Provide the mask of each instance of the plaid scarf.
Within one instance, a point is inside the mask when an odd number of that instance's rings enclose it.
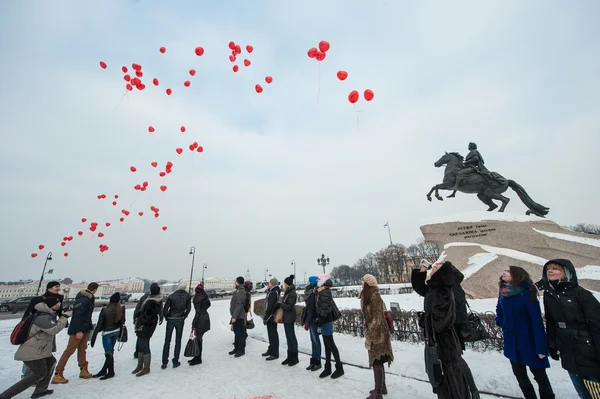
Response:
[[[521,294],[524,290],[524,288],[519,286],[518,287],[514,287],[510,284],[508,283],[504,283],[502,287],[500,289],[500,296],[504,298],[508,298],[516,296]]]

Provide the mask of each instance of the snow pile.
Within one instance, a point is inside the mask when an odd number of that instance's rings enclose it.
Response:
[[[600,280],[600,266],[588,265],[582,268],[576,269],[578,279]]]
[[[600,239],[591,238],[585,237],[581,237],[573,235],[561,233],[557,233],[544,231],[534,228],[531,228],[535,231],[541,234],[545,235],[549,237],[563,240],[582,244],[591,246],[600,247]]]
[[[439,224],[463,222],[467,223],[485,221],[517,222],[527,222],[548,221],[548,219],[542,218],[532,215],[532,216],[503,213],[492,213],[485,211],[476,211],[472,212],[468,212],[437,218],[427,219],[420,222],[420,226]]]
[[[465,279],[466,279],[480,270],[488,264],[498,258],[497,254],[488,252],[484,253],[479,253],[470,257],[468,260],[467,266],[462,272]]]
[[[543,265],[548,261],[546,259],[527,253],[511,249],[498,247],[487,245],[474,243],[456,242],[452,242],[445,245],[443,249],[447,249],[451,247],[462,246],[478,246],[485,251],[498,255],[503,255],[515,259],[536,264]]]

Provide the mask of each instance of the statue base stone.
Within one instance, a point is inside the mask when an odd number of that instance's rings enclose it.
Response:
[[[600,236],[575,232],[562,227],[550,220],[532,216],[485,212],[470,212],[421,222],[421,230],[426,240],[436,243],[441,250],[445,250],[450,261],[466,276],[462,285],[466,292],[474,298],[490,298],[498,296],[498,283],[501,273],[510,265],[523,267],[529,272],[533,281],[537,283],[542,277],[543,266],[549,259],[562,258],[571,260],[576,267],[579,284],[589,290],[600,292]]]

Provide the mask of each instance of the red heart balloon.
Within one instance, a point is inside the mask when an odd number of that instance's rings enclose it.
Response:
[[[308,54],[307,52],[309,58],[315,58],[318,50],[317,49],[313,47],[308,50]]]
[[[44,245],[40,245],[38,246],[39,250],[42,250],[46,247]]]
[[[197,72],[193,69],[190,69],[189,74],[192,76],[194,76],[196,73]]]
[[[156,162],[151,162],[151,166],[155,168],[157,167],[158,163]]]
[[[186,130],[185,126],[181,126],[180,129],[180,130],[183,134]]]
[[[169,87],[166,91],[167,96],[168,95],[171,95],[172,93],[172,91]]]
[[[107,64],[103,61],[100,61],[100,65],[102,69],[106,69],[107,68]]]
[[[324,53],[328,51],[330,49],[330,45],[329,42],[325,41],[321,41],[319,44],[319,50]]]
[[[143,216],[143,212],[139,212],[138,214],[139,216]]]
[[[248,53],[252,53],[253,49],[253,46],[249,45],[246,46],[246,50]]]
[[[238,65],[234,65],[232,69],[233,69],[233,72],[238,72],[239,68]]]
[[[135,166],[131,166],[130,168],[131,172],[136,172],[137,168],[136,170]]]
[[[160,85],[159,84],[159,80],[156,78],[153,79],[153,84],[156,86]]]
[[[266,76],[265,79],[266,83],[270,84],[271,82],[272,84],[273,78],[270,76]]]
[[[262,93],[263,89],[261,85],[260,84],[256,84],[255,87],[256,92],[258,93]]]
[[[166,48],[164,47],[160,47],[159,51],[164,54],[166,52]]]
[[[68,257],[69,256],[68,252],[65,252],[64,255],[64,257]]]
[[[204,147],[200,146],[197,148],[197,152],[201,153],[202,151],[203,153],[203,148]]]
[[[149,126],[148,129],[149,132],[152,133],[156,130],[155,129],[153,126]]]
[[[160,177],[164,177],[166,174],[166,173],[162,171],[159,173]]]
[[[183,149],[181,148],[177,148],[176,151],[179,155],[180,154],[183,152]]]
[[[83,235],[83,231],[78,231],[78,235],[81,236]]]
[[[162,229],[164,231],[168,230],[167,229],[167,226],[163,226]]]
[[[185,81],[184,84],[185,87],[189,87],[191,83],[189,82],[191,81]]]
[[[244,60],[244,64],[247,68],[251,63],[251,61],[247,59]]]
[[[161,185],[163,186],[160,186],[161,191],[165,192],[167,190],[167,186],[165,185]]]
[[[202,56],[204,54],[204,50],[203,48],[199,46],[200,47],[196,47],[195,52],[196,55],[198,56]]]
[[[357,102],[359,98],[359,95],[358,91],[354,90],[349,94],[348,99],[348,101],[353,104]]]
[[[372,90],[368,89],[364,91],[364,97],[366,101],[370,101],[374,98],[374,94]]]
[[[345,71],[341,70],[337,72],[337,76],[339,80],[343,81],[344,80],[348,77],[348,73]]]
[[[86,218],[82,218],[81,221],[83,223],[84,223],[88,220]]]
[[[38,256],[38,254],[36,253],[31,253],[31,257],[34,258]]]

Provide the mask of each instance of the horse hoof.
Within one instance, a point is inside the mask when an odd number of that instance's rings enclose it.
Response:
[[[427,196],[428,201],[430,201],[431,203],[432,199],[430,196],[429,196]]]
[[[443,201],[443,198],[439,196],[435,198],[439,199],[437,200]]]
[[[447,198],[455,198],[455,194],[452,194],[446,197]]]

